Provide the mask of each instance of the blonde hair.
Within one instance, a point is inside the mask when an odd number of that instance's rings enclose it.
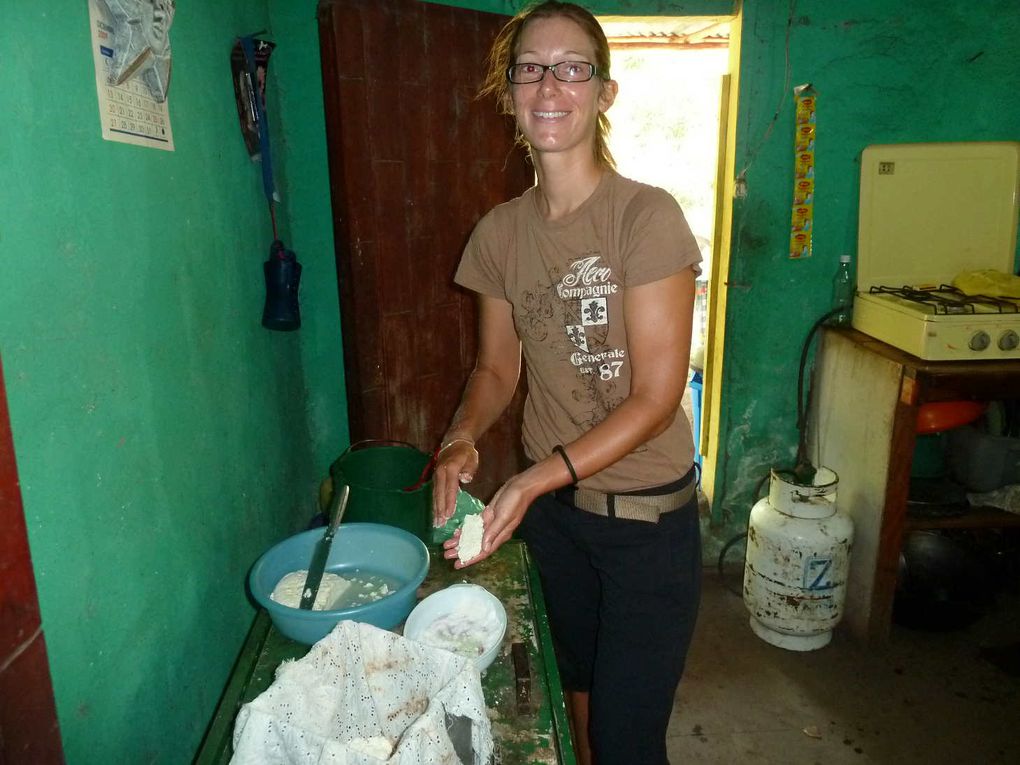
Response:
[[[487,73],[479,93],[479,97],[494,95],[502,113],[513,116],[514,112],[507,72],[510,66],[515,63],[521,37],[527,24],[534,20],[562,17],[575,22],[586,34],[594,45],[597,76],[603,82],[610,80],[610,48],[604,32],[597,20],[587,9],[573,3],[547,0],[528,6],[511,19],[501,30],[492,44],[487,61]],[[608,146],[610,123],[605,112],[600,111],[597,120],[594,150],[595,161],[601,166],[615,168],[616,164]],[[518,125],[517,140],[523,145],[528,145]]]

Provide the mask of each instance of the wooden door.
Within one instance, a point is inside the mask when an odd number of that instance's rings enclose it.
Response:
[[[51,683],[46,647],[42,626],[21,498],[2,371],[0,366],[0,763],[63,763],[62,747]]]
[[[473,295],[455,286],[452,279],[463,248],[476,221],[494,205],[520,194],[534,179],[523,150],[514,147],[514,127],[490,99],[476,99],[489,44],[507,19],[503,16],[409,0],[321,0],[318,10],[336,258],[339,285],[351,442],[369,438],[399,439],[431,452],[440,439],[456,407],[476,352],[476,309]],[[513,406],[479,444],[483,467],[470,491],[485,499],[520,466],[520,391]]]

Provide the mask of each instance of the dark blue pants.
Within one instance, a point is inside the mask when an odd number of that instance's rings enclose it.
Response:
[[[598,516],[570,505],[571,490],[541,496],[528,511],[517,533],[525,540],[540,572],[564,690],[590,692],[590,738],[597,765],[667,765],[665,733],[696,619],[701,585],[701,548],[696,496],[684,506],[661,516],[658,524]]]

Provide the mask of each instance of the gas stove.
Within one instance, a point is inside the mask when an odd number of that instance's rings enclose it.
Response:
[[[858,294],[854,306],[853,326],[863,331],[926,360],[989,359],[1020,358],[1020,301],[982,296],[968,296],[951,286],[942,285],[936,288],[890,287],[871,287],[867,293]]]
[[[981,295],[966,295],[951,283],[963,271],[994,269],[1012,274],[1016,271],[1018,200],[1020,196],[1020,142],[988,143],[918,144],[871,146],[862,152],[861,201],[858,244],[857,289],[852,318],[854,328],[926,360],[1020,359],[1020,300]]]
[[[869,294],[891,296],[908,304],[908,308],[918,304],[922,311],[936,315],[1015,314],[1020,310],[1020,303],[1017,299],[997,297],[986,295],[969,295],[954,286],[942,284],[937,287],[914,288],[909,286],[897,287],[876,286],[870,288]]]

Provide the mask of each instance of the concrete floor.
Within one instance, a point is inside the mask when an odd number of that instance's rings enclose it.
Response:
[[[970,628],[952,633],[919,632],[895,626],[887,647],[868,651],[838,631],[829,647],[802,654],[773,647],[752,634],[741,598],[732,591],[740,588],[740,571],[722,576],[713,569],[706,569],[699,621],[669,729],[669,756],[673,765],[688,763],[763,763],[821,765],[880,763],[1020,763],[1020,681],[978,655],[981,647],[1012,645],[1020,653],[1020,595],[1001,596],[995,609]]]

